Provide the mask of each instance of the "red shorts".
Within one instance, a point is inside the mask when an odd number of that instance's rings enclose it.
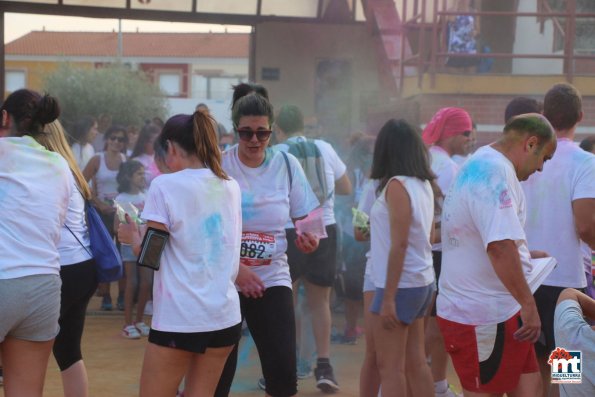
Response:
[[[497,324],[482,326],[467,325],[454,322],[438,317],[438,324],[444,339],[446,350],[450,355],[455,369],[463,387],[466,391],[485,393],[504,393],[516,390],[521,374],[539,371],[533,343],[527,342],[521,342],[514,339],[513,335],[520,327],[520,313],[517,313],[508,320]]]

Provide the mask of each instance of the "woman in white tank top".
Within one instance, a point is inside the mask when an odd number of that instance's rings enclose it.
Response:
[[[108,231],[113,237],[114,231],[114,223],[115,207],[113,207],[113,200],[118,194],[118,184],[116,179],[120,166],[126,159],[124,154],[127,146],[127,135],[124,127],[115,125],[109,128],[104,135],[105,146],[104,151],[97,154],[89,161],[83,172],[84,177],[88,181],[92,180],[93,190],[93,204],[99,211],[103,221]],[[103,310],[112,310],[112,304],[109,283],[101,283],[99,286],[99,293],[103,298],[101,308]],[[121,306],[123,311],[124,282],[121,279],[119,286],[118,306]]]
[[[404,121],[391,119],[382,128],[377,137],[374,153],[371,178],[379,181],[379,196],[372,207],[370,219],[371,233],[371,273],[376,290],[370,310],[373,314],[372,323],[375,352],[366,352],[374,355],[379,369],[383,395],[397,396],[406,394],[408,385],[412,395],[422,397],[434,396],[432,376],[425,360],[423,319],[435,291],[435,282],[431,252],[431,235],[433,231],[434,198],[431,184],[435,177],[430,168],[429,157],[420,135],[415,129]]]

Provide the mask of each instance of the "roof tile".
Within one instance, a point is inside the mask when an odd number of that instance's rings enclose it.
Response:
[[[200,57],[247,58],[249,53],[249,34],[241,33],[171,33],[123,32],[123,57],[181,57],[196,58]],[[67,32],[33,31],[5,45],[5,51],[7,55],[49,56],[85,56],[108,57],[115,56],[117,51],[118,36],[117,32]]]

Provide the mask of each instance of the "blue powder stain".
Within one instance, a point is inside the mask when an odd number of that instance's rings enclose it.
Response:
[[[250,192],[242,191],[241,195],[242,197],[242,201],[241,205],[242,209],[242,218],[244,222],[254,219],[256,217],[257,213],[255,206],[255,197],[254,193]]]
[[[210,216],[206,218],[203,224],[203,230],[207,238],[207,242],[211,248],[208,260],[209,260],[209,263],[217,263],[222,253],[222,241],[221,237],[223,234],[222,217],[220,213],[215,213]]]
[[[489,200],[495,202],[499,200],[501,192],[507,188],[505,175],[501,172],[499,168],[494,167],[494,163],[481,159],[476,159],[468,162],[461,170],[459,175],[456,179],[454,189],[461,190],[465,188],[470,189],[477,200]]]

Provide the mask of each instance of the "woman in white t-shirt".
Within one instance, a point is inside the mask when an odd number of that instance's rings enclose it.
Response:
[[[241,330],[241,318],[239,301],[234,282],[238,273],[242,227],[240,190],[237,182],[227,176],[220,164],[221,154],[217,144],[217,136],[210,119],[199,112],[192,115],[175,115],[167,121],[157,141],[165,153],[164,160],[171,173],[161,175],[154,180],[147,194],[142,217],[150,227],[170,234],[161,256],[160,269],[154,273],[153,304],[153,317],[140,380],[140,396],[170,397],[176,395],[178,385],[185,375],[185,395],[193,397],[213,395],[225,362],[234,345],[239,341]],[[136,254],[140,251],[140,239],[135,222],[120,225],[118,235],[121,242],[131,244]]]
[[[95,139],[98,133],[97,126],[97,122],[95,118],[90,116],[83,116],[75,123],[69,131],[72,142],[72,152],[79,168],[83,170],[91,159],[95,154],[95,151],[92,145],[92,143]]]
[[[44,126],[57,118],[60,112],[56,99],[22,88],[9,95],[0,109],[0,189],[0,344],[2,355],[5,395],[41,397],[48,360],[53,342],[59,330],[58,321],[60,310],[60,258],[58,247],[62,226],[66,218],[68,203],[73,187],[72,176],[65,160],[58,154],[48,151],[33,138],[41,134]]]
[[[406,395],[408,387],[412,395],[423,397],[434,396],[433,379],[424,354],[424,335],[423,320],[435,291],[435,278],[432,264],[431,237],[433,230],[434,198],[431,184],[435,177],[431,170],[428,153],[420,136],[415,129],[404,121],[391,119],[380,129],[375,146],[371,178],[380,182],[378,189],[380,193],[371,210],[370,222],[371,230],[371,273],[376,289],[370,311],[378,315],[372,318],[373,337],[377,364],[379,368],[383,394],[393,396]]]
[[[239,290],[242,312],[258,350],[265,381],[266,394],[270,396],[291,396],[297,394],[296,359],[296,340],[291,278],[286,254],[287,244],[294,244],[305,253],[313,252],[318,246],[318,240],[309,233],[304,233],[295,241],[287,241],[285,231],[287,220],[303,218],[319,204],[297,159],[291,155],[269,148],[273,115],[273,107],[265,97],[254,92],[238,98],[233,107],[232,118],[240,142],[223,154],[223,168],[239,183],[242,196],[242,213],[243,221],[240,269],[236,283]],[[215,396],[227,396],[234,376],[237,357],[237,347],[228,362]]]
[[[36,137],[37,141],[47,149],[61,155],[67,162],[74,178],[72,182],[72,191],[68,205],[68,211],[62,228],[58,251],[60,255],[60,277],[62,281],[59,325],[60,329],[53,346],[53,354],[60,369],[65,396],[77,396],[84,397],[88,396],[88,381],[86,369],[82,358],[81,343],[86,314],[87,305],[97,287],[97,274],[96,265],[91,254],[89,233],[85,217],[85,200],[90,200],[92,196],[91,190],[84,178],[68,145],[61,123],[57,120],[45,126],[44,133]]]

